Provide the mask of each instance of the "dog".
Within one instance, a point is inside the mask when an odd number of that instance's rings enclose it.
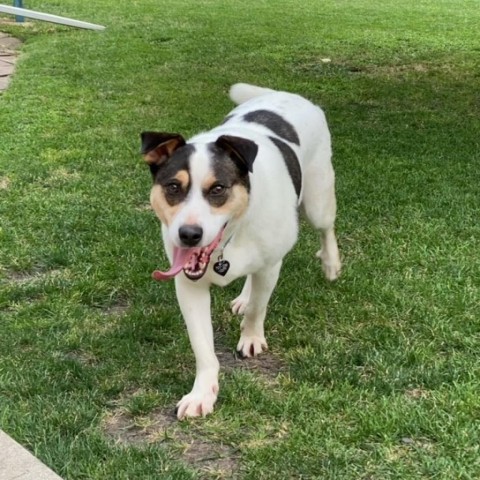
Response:
[[[231,303],[232,312],[243,316],[237,351],[241,357],[253,357],[268,349],[264,334],[264,322],[268,303],[278,279],[283,258],[296,242],[299,228],[298,211],[300,207],[312,225],[320,231],[321,248],[317,253],[327,280],[335,280],[340,273],[341,265],[334,227],[336,213],[335,176],[331,161],[331,139],[324,113],[319,107],[299,95],[241,83],[231,86],[230,97],[237,106],[219,126],[195,136],[187,142],[180,134],[148,131],[141,134],[141,151],[153,177],[153,185],[150,196],[151,206],[161,222],[164,246],[172,267],[167,272],[155,271],[152,277],[157,280],[175,279],[176,294],[196,360],[196,376],[192,390],[177,403],[177,419],[207,415],[212,412],[219,392],[218,376],[220,363],[215,355],[209,291],[212,284],[224,286],[240,277],[246,277],[242,292]]]

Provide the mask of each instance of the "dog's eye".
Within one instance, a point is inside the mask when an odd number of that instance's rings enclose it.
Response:
[[[164,187],[167,194],[170,195],[176,195],[180,192],[181,188],[179,183],[175,182],[170,182],[172,183],[169,183]]]
[[[226,188],[225,186],[220,184],[215,184],[217,185],[212,186],[210,190],[209,191],[209,195],[214,196],[220,196],[224,194],[226,190],[227,186]]]

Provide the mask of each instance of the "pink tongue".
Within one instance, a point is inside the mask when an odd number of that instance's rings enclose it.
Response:
[[[183,268],[185,264],[191,256],[199,248],[182,248],[174,247],[173,263],[170,269],[166,272],[155,270],[152,274],[152,278],[158,281],[171,279],[179,273]]]
[[[174,247],[173,258],[173,263],[171,267],[168,271],[164,272],[156,270],[152,273],[152,278],[157,281],[168,280],[177,275],[184,267],[187,262],[194,253],[198,253],[202,251],[202,248],[198,247],[190,248],[184,248]],[[212,252],[216,249],[222,238],[226,225],[219,231],[219,232],[215,238],[208,247],[205,247],[204,252],[209,260]]]

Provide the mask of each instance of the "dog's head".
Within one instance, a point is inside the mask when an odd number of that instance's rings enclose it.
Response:
[[[142,153],[151,170],[154,182],[150,198],[152,207],[161,221],[167,228],[169,238],[174,247],[174,266],[177,271],[172,276],[183,269],[189,278],[198,279],[205,273],[211,253],[219,243],[226,224],[230,221],[241,217],[248,207],[250,186],[249,177],[258,148],[254,142],[238,137],[222,135],[215,142],[203,144],[187,144],[182,136],[177,134],[154,132],[145,132],[141,134],[142,142]]]

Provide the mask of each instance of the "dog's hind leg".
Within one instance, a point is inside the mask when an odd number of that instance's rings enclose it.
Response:
[[[336,280],[340,274],[341,268],[341,263],[339,255],[338,247],[333,227],[331,228],[320,231],[321,235],[322,248],[316,253],[317,258],[320,258],[322,262],[322,267],[326,278],[331,281]]]
[[[320,231],[321,248],[315,255],[321,259],[324,273],[328,280],[334,280],[338,278],[341,268],[341,264],[337,242],[334,230],[334,225],[336,213],[336,202],[334,182],[334,173],[333,168],[330,163],[320,168],[314,164],[309,165],[304,172],[304,187],[302,205],[307,217],[312,225]]]
[[[248,275],[245,282],[241,292],[239,296],[234,299],[230,304],[234,314],[242,315],[244,314],[250,299],[251,290],[252,276]]]
[[[268,303],[277,282],[281,267],[282,262],[280,260],[276,265],[262,270],[251,275],[250,286],[249,285],[250,293],[248,305],[246,306],[244,319],[241,324],[241,335],[237,347],[237,351],[241,357],[251,357],[255,356],[268,348],[264,333],[264,322]],[[248,278],[247,280],[244,289],[247,287]]]

